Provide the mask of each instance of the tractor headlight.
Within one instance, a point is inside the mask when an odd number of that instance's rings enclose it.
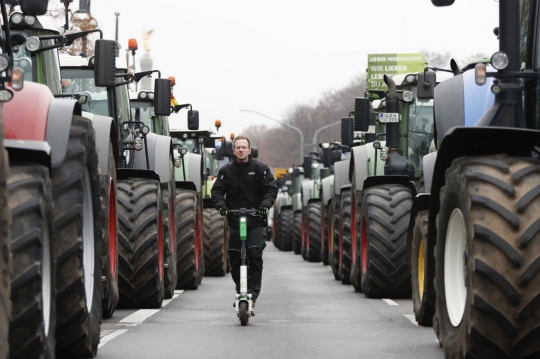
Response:
[[[141,130],[142,134],[146,136],[150,131],[150,128],[149,127],[145,125],[146,126],[143,126]]]
[[[479,63],[475,65],[475,81],[477,85],[481,86],[485,85],[485,84],[487,80],[487,73],[485,64]]]
[[[26,41],[25,45],[28,50],[32,52],[33,52],[39,49],[40,45],[40,41],[38,37],[34,36],[30,36]]]
[[[386,161],[388,157],[388,150],[386,148],[382,148],[380,154],[380,158],[382,161]]]
[[[409,83],[414,83],[416,79],[415,76],[416,75],[410,74],[406,76],[406,81]]]
[[[25,23],[30,26],[33,26],[36,22],[36,17],[34,16],[29,15],[25,17]]]
[[[140,92],[138,97],[141,99],[146,99],[147,97],[147,92],[143,91],[144,92]]]
[[[9,59],[6,55],[2,54],[0,54],[0,72],[2,72],[6,71],[9,67],[10,63]]]
[[[186,155],[188,150],[186,149],[188,148],[183,147],[180,149],[180,153],[183,155]]]
[[[502,70],[506,68],[509,64],[509,60],[507,54],[501,51],[494,53],[491,58],[491,63],[494,68],[498,70]]]
[[[0,102],[6,102],[10,101],[13,97],[13,92],[8,89],[0,89]]]
[[[411,91],[404,91],[403,94],[403,100],[406,102],[411,102],[414,98],[413,92]]]
[[[17,25],[22,24],[24,20],[24,17],[22,13],[16,12],[12,14],[9,20],[12,24]]]
[[[152,100],[154,99],[154,92],[149,92],[148,94],[148,98]]]
[[[143,147],[143,142],[142,138],[136,138],[134,142],[135,142],[134,146],[136,151],[141,151]]]
[[[381,144],[380,141],[377,140],[373,142],[373,146],[375,149],[379,149],[381,148]]]

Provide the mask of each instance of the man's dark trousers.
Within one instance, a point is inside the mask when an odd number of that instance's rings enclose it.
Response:
[[[254,228],[248,228],[248,235],[246,241],[248,268],[248,293],[252,293],[252,299],[255,300],[258,298],[261,288],[262,273],[263,267],[263,258],[262,260],[263,251],[266,246],[264,232],[264,227],[256,227]],[[238,228],[230,228],[229,243],[229,257],[231,268],[231,274],[236,286],[236,293],[240,294],[240,277],[241,255],[241,242]]]

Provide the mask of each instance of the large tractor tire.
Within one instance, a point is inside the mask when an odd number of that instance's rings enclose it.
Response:
[[[281,211],[275,216],[274,221],[274,225],[276,229],[275,232],[275,236],[273,236],[272,241],[274,245],[277,249],[280,249],[280,245],[279,241],[280,237],[280,226],[281,228],[280,219]]]
[[[307,218],[305,238],[305,259],[309,262],[320,262],[321,242],[322,229],[322,225],[321,202],[313,202],[308,204],[307,209]]]
[[[196,192],[182,189],[182,190],[177,189],[176,194],[176,210],[178,213],[177,234],[178,232],[177,249],[177,289],[197,289],[202,279],[204,263],[200,225],[200,206],[198,202],[198,197]]]
[[[411,280],[412,292],[413,308],[416,320],[418,325],[423,326],[431,327],[433,316],[435,312],[435,295],[426,291],[427,285],[426,276],[428,268],[427,269],[425,258],[428,252],[427,245],[428,211],[422,211],[417,214],[415,220],[415,226],[413,230],[412,252],[411,259]]]
[[[118,279],[118,255],[117,251],[118,237],[118,219],[116,207],[117,203],[116,170],[112,144],[109,144],[109,160],[108,173],[101,176],[100,184],[101,210],[101,221],[103,237],[102,244],[102,277],[104,278],[103,285],[102,314],[104,319],[111,318],[117,305],[119,300]]]
[[[329,229],[329,254],[328,252],[329,260],[329,264],[332,270],[335,280],[340,280],[339,275],[339,246],[341,226],[341,212],[340,208],[341,204],[341,198],[334,198],[332,201],[332,205],[330,214],[332,222],[331,226]]]
[[[294,221],[294,217],[293,210],[289,208],[290,209],[282,209],[279,215],[279,224],[278,231],[280,247],[279,249],[282,251],[293,251],[293,243]]]
[[[153,179],[137,178],[129,178],[117,181],[118,195],[118,213],[120,225],[118,253],[119,257],[119,288],[120,294],[119,307],[126,308],[160,308],[164,298],[164,249],[163,216],[161,205],[161,193],[159,181]]]
[[[228,258],[228,238],[225,237],[226,232],[225,228],[227,224],[223,217],[219,214],[215,208],[208,208],[203,210],[203,222],[204,252],[205,274],[207,276],[225,276],[227,272]]]
[[[301,254],[302,240],[301,238],[302,234],[302,214],[299,210],[293,213],[294,230],[293,228],[293,252],[298,255]]]
[[[10,236],[11,214],[8,201],[7,180],[9,172],[7,152],[5,150],[3,144],[4,133],[3,132],[3,124],[0,116],[0,359],[7,359],[9,352],[8,347],[9,331],[9,326],[11,315],[11,302],[10,298],[11,292],[11,273]]]
[[[174,195],[176,187],[174,181],[174,173],[172,155],[170,155],[169,162],[169,169],[171,181],[169,181],[167,188],[163,188],[161,192],[161,201],[163,221],[164,251],[164,291],[165,299],[169,299],[173,297],[177,282],[176,253],[177,229],[176,225],[178,213],[175,209],[176,200]]]
[[[326,204],[321,211],[321,239],[320,256],[321,262],[325,265],[329,265],[328,258],[328,247],[329,237],[328,233],[329,225],[329,208]]]
[[[454,161],[446,173],[445,187],[441,189],[441,203],[437,221],[437,239],[435,251],[436,265],[436,318],[445,358],[538,358],[540,354],[540,343],[538,336],[540,317],[540,264],[539,210],[540,206],[540,161],[535,159],[498,156],[460,158]]]
[[[388,184],[365,189],[362,201],[361,254],[361,265],[362,269],[361,286],[364,295],[369,298],[411,298],[411,275],[406,256],[407,236],[412,200],[410,189],[402,185]]]
[[[308,230],[309,232],[309,220],[308,215],[307,208],[303,207],[301,213],[301,227],[302,231],[301,232],[301,253],[300,253],[303,259],[307,261],[307,243],[306,245]]]
[[[343,284],[350,284],[350,278],[352,262],[352,237],[351,225],[353,220],[351,216],[352,204],[352,197],[350,189],[349,191],[343,191],[342,193],[340,209],[340,216],[341,220],[340,225],[341,226],[340,231],[338,252],[339,264],[338,276]]]
[[[57,357],[94,357],[97,353],[100,336],[100,326],[102,319],[102,273],[101,254],[102,244],[101,207],[99,189],[100,181],[97,152],[92,124],[88,119],[75,115],[72,119],[65,160],[60,166],[52,169],[52,177],[55,227],[57,242],[55,254],[57,261],[57,296],[56,353]]]
[[[52,193],[52,185],[48,168],[39,165],[24,163],[12,163],[7,184],[9,195],[9,207],[5,202],[0,209],[7,208],[12,213],[11,238],[11,254],[13,258],[13,270],[11,278],[11,294],[12,310],[7,313],[12,319],[9,332],[9,345],[3,345],[0,351],[10,351],[10,358],[55,358],[56,294],[56,260],[54,254],[57,245],[54,233],[54,223]],[[2,277],[9,282],[9,274],[3,270]],[[9,252],[3,252],[2,260],[9,259]],[[9,305],[10,301],[2,301],[2,306]],[[8,330],[2,330],[2,335],[8,335]],[[8,249],[3,245],[3,250]]]

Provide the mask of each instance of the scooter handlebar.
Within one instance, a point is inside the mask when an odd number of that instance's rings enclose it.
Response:
[[[233,209],[229,210],[229,213],[235,215],[245,215],[249,214],[253,215],[257,215],[257,210],[253,208],[251,209],[243,208],[239,208],[241,209]]]

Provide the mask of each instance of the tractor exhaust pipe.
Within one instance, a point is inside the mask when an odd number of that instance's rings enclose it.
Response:
[[[384,75],[384,82],[388,87],[388,91],[386,99],[386,108],[385,112],[390,113],[399,113],[399,100],[395,83],[391,77]],[[399,150],[400,144],[400,123],[399,122],[395,123],[386,123],[386,146],[390,149],[394,148]]]

